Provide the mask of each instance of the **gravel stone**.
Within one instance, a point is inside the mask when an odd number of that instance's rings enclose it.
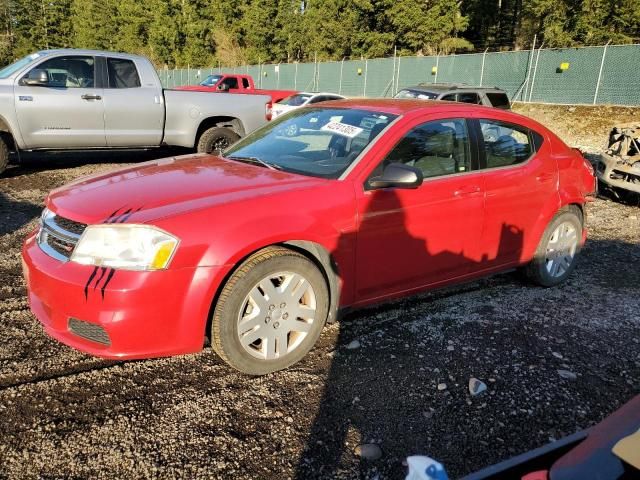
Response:
[[[469,381],[468,387],[469,391],[472,396],[476,396],[482,393],[487,390],[487,386],[485,383],[478,379],[474,377],[472,377]]]
[[[380,447],[376,444],[363,444],[356,447],[354,451],[355,455],[365,460],[372,461],[379,460],[382,456],[382,451]]]

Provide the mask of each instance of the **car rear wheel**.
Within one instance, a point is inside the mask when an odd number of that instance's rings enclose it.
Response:
[[[197,148],[197,152],[202,153],[208,153],[219,154],[238,140],[240,137],[237,133],[230,129],[225,127],[211,127],[202,133],[198,141]]]
[[[556,215],[546,229],[533,259],[526,268],[525,272],[530,280],[540,285],[548,287],[556,285],[564,281],[571,273],[575,267],[580,249],[583,227],[582,214],[573,207],[569,210],[563,211]]]
[[[254,254],[239,267],[224,286],[215,308],[211,328],[212,347],[220,357],[233,367],[247,374],[260,375],[287,368],[300,360],[309,352],[316,342],[326,321],[329,302],[328,288],[323,275],[311,261],[297,252],[281,247],[270,247]]]

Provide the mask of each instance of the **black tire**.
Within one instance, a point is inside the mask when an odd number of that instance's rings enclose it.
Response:
[[[202,153],[209,153],[218,154],[241,138],[237,133],[230,129],[225,127],[211,127],[202,133],[199,138],[197,146],[197,152]]]
[[[212,348],[228,364],[241,372],[252,375],[261,375],[287,368],[301,360],[314,346],[326,322],[329,306],[329,294],[327,284],[323,275],[312,261],[297,252],[281,247],[268,247],[249,257],[231,276],[221,291],[214,310],[210,334]],[[238,317],[251,290],[265,277],[281,272],[290,272],[301,275],[312,287],[315,297],[315,316],[309,330],[300,343],[290,352],[280,358],[272,359],[264,359],[256,358],[243,347],[240,341],[238,329]],[[258,329],[269,328],[271,324],[258,327]]]
[[[524,269],[524,273],[529,280],[541,286],[548,287],[554,286],[559,284],[566,280],[571,274],[575,267],[579,256],[581,239],[583,230],[583,219],[582,214],[578,208],[574,207],[569,208],[558,213],[547,226],[532,260]],[[575,229],[578,238],[578,242],[572,260],[570,264],[563,273],[555,276],[550,273],[547,268],[547,248],[550,239],[556,228],[565,222],[569,222]]]
[[[9,149],[4,136],[0,136],[0,174],[2,174],[6,169],[8,165],[9,161]]]

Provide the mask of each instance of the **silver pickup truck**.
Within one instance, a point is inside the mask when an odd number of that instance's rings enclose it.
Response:
[[[200,152],[219,151],[268,121],[270,114],[270,97],[263,95],[216,95],[205,92],[180,91],[163,89],[155,70],[148,59],[141,56],[101,51],[66,49],[41,51],[27,56],[0,70],[0,173],[6,168],[10,151],[48,150],[125,149],[173,146],[195,148]]]

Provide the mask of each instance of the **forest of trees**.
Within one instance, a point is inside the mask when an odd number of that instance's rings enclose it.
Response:
[[[34,50],[61,47],[93,48],[125,51],[147,55],[160,67],[218,65],[231,66],[249,63],[308,61],[360,57],[372,58],[392,55],[395,48],[402,55],[528,48],[535,33],[545,46],[554,47],[603,44],[610,40],[614,43],[628,43],[640,39],[640,0],[143,0],[0,0],[0,63],[5,64]]]

